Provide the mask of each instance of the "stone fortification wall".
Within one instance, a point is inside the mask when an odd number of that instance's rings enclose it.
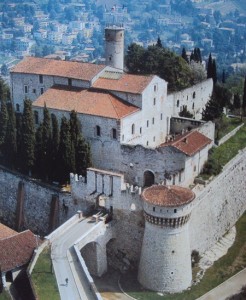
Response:
[[[33,180],[14,172],[12,172],[2,167],[0,169],[0,220],[4,223],[13,228],[17,228],[18,224],[18,230],[23,230],[27,228],[40,235],[45,235],[61,224],[74,214],[77,210],[82,209],[85,204],[77,201],[73,200],[70,194],[65,192],[62,192],[57,188],[42,184],[40,182]],[[20,198],[18,191],[20,184],[23,189]],[[52,204],[55,200],[56,204]],[[53,206],[55,210],[51,210]],[[19,200],[23,203],[18,203]]]
[[[244,123],[243,123],[237,127],[226,135],[216,142],[217,145],[219,146],[224,143],[233,136],[237,133],[237,130],[238,132],[243,125],[244,127]]]
[[[243,150],[223,168],[223,172],[219,175],[207,186],[200,192],[196,194],[196,198],[189,226],[191,249],[197,250],[201,253],[207,250],[223,236],[236,222],[246,209],[246,184],[245,180],[246,176],[246,150]]]

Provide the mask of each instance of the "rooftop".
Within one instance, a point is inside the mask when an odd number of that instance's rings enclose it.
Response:
[[[189,156],[192,156],[199,151],[209,144],[210,144],[212,140],[208,138],[199,132],[195,130],[196,131],[191,131],[183,135],[179,136],[174,140],[160,145],[160,147],[169,146],[171,146],[177,149],[185,154]]]
[[[19,233],[6,226],[1,223],[0,224],[0,240],[17,234]]]
[[[12,68],[11,73],[21,73],[42,75],[46,75],[63,77],[88,81],[92,80],[97,74],[105,68],[105,65],[98,65],[89,63],[85,63],[70,61],[65,61],[45,58],[29,57],[25,57],[22,61]]]
[[[142,196],[145,201],[151,204],[159,206],[170,207],[175,207],[184,205],[190,203],[195,197],[195,196],[194,192],[189,189],[178,186],[168,186],[158,185],[154,185],[152,186],[147,188],[143,191]]]
[[[35,101],[33,103],[33,107],[42,107],[46,104],[47,108],[68,111],[74,110],[78,113],[110,118],[115,119],[120,119],[140,109],[128,103],[121,100],[107,92],[100,91],[94,90],[90,90],[79,88],[73,88],[65,86],[54,86],[49,89],[43,94]]]
[[[106,90],[125,92],[137,94],[141,94],[151,81],[153,79],[154,75],[146,76],[121,73],[105,71],[100,77],[101,78],[97,79],[93,85],[93,87]],[[111,72],[111,77],[110,75]]]
[[[1,271],[6,272],[22,266],[29,262],[33,254],[33,252],[36,247],[36,238],[34,234],[29,230],[20,233],[16,233],[15,235],[1,239],[0,240],[0,259]]]

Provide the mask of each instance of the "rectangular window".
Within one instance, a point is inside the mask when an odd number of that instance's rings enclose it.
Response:
[[[36,93],[36,89],[33,89],[33,93]]]
[[[160,115],[160,120],[164,119],[163,118],[162,112]]]
[[[153,101],[153,105],[157,104],[156,103],[156,98],[154,98]]]
[[[140,127],[140,134],[142,134],[142,127]]]
[[[149,125],[149,121],[147,119],[147,128]]]
[[[43,84],[43,75],[39,75],[39,83],[42,84]]]
[[[152,124],[154,124],[154,118],[152,118]]]
[[[40,94],[43,94],[44,92],[44,88],[42,88],[44,87],[40,88]]]
[[[28,86],[26,85],[24,85],[24,93],[27,94],[28,92]]]

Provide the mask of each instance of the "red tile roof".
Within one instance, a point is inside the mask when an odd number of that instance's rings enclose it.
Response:
[[[106,90],[117,91],[126,92],[130,93],[141,94],[151,81],[153,79],[154,75],[146,76],[138,75],[126,74],[122,74],[119,79],[115,79],[105,78],[101,77],[94,82],[93,87],[102,89]]]
[[[212,140],[208,138],[199,132],[197,131],[191,131],[181,136],[174,140],[174,141],[162,144],[160,147],[167,146],[172,146],[187,155],[190,156],[194,155],[194,154],[202,149],[206,146],[211,143]]]
[[[88,81],[92,80],[97,74],[105,68],[105,65],[97,65],[89,63],[85,63],[68,61],[57,60],[44,58],[30,57],[26,57],[11,70],[12,73],[22,73],[31,74],[46,75],[63,77],[83,80]]]
[[[128,103],[118,99],[118,98],[106,92],[98,91],[94,90],[90,90],[75,88],[69,88],[65,86],[55,86],[50,88],[35,101],[33,102],[33,106],[40,107],[44,107],[44,104],[46,104],[47,108],[67,111],[75,110],[78,113],[98,116],[110,118],[115,119],[120,119],[140,109]]]
[[[29,262],[33,254],[33,252],[36,247],[36,238],[30,230],[25,230],[27,231],[22,232],[10,237],[5,238],[0,240],[0,259],[1,271],[6,272],[22,266]]]
[[[0,240],[6,238],[17,234],[17,232],[6,226],[1,223],[0,224]]]
[[[194,192],[187,188],[185,188],[178,186],[168,186],[158,185],[154,185],[150,187],[145,189],[142,194],[143,199],[147,202],[154,205],[168,207],[175,207],[187,204],[191,202],[195,197],[195,196]]]

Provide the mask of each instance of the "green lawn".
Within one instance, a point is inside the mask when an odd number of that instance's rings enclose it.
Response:
[[[136,299],[147,300],[192,300],[197,298],[201,296],[235,274],[236,273],[246,267],[246,213],[238,220],[236,225],[237,233],[235,241],[232,247],[229,249],[227,254],[214,263],[214,265],[206,271],[204,276],[201,281],[198,285],[194,286],[189,290],[183,293],[161,296],[154,292],[149,291],[144,289],[137,283],[136,274],[134,276],[131,274],[126,274],[121,280],[121,284],[125,292]]]
[[[220,128],[218,129],[216,129],[215,134],[216,139],[220,139],[227,134],[237,127],[242,123],[240,118],[229,118],[225,116],[223,116],[220,122]]]
[[[11,300],[11,298],[9,294],[5,291],[4,290],[1,294],[0,292],[0,300]]]
[[[46,247],[40,255],[32,273],[31,278],[37,295],[39,300],[59,300],[60,298],[56,280],[55,276],[52,272],[50,253],[50,249]]]

